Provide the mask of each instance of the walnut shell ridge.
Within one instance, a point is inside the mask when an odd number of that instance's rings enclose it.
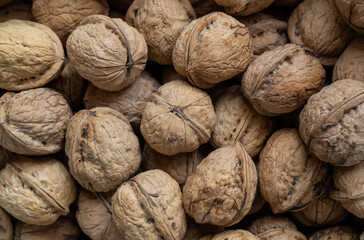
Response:
[[[259,238],[248,231],[239,229],[237,230],[228,230],[214,235],[210,235],[200,238],[200,240],[234,240],[238,239],[243,240],[258,240]]]
[[[268,231],[275,229],[288,229],[297,230],[297,228],[295,224],[287,217],[279,215],[269,215],[258,218],[252,222],[248,228],[249,231],[255,235],[258,236],[261,234],[263,234]]]
[[[332,1],[334,2],[338,10],[345,21],[350,27],[361,34],[364,34],[364,2],[360,1],[348,0],[336,0]]]

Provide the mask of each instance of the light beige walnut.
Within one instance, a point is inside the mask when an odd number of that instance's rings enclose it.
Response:
[[[71,110],[67,102],[61,94],[48,88],[37,88],[16,93],[12,92],[5,93],[0,99],[0,132],[1,136],[0,143],[3,147],[13,152],[25,155],[45,155],[57,152],[63,148],[65,134],[68,122],[72,115]]]
[[[187,226],[185,213],[182,204],[182,195],[178,183],[166,173],[160,170],[150,170],[141,173],[121,185],[113,196],[112,201],[113,216],[117,227],[125,236],[125,240],[166,239],[182,240],[185,234]]]
[[[265,233],[265,232],[270,231],[276,229],[297,230],[297,228],[293,222],[287,217],[279,215],[269,215],[258,218],[251,223],[248,229],[250,232],[257,236],[258,236]]]
[[[76,198],[76,188],[73,179],[64,165],[60,162],[49,156],[43,157],[28,157],[19,155],[15,155],[0,172],[0,206],[14,217],[26,223],[38,225],[49,225],[55,222],[59,216],[68,214],[70,205]]]
[[[210,235],[200,238],[200,240],[238,240],[236,239],[243,240],[259,240],[259,238],[251,233],[245,230],[241,230],[240,229],[236,230],[228,230],[214,235]]]
[[[22,4],[18,3],[20,4],[13,4],[6,7],[1,8],[0,11],[0,22],[2,22],[13,19],[26,20],[30,20],[32,19],[31,8],[31,4],[25,4],[27,3]]]
[[[229,14],[233,15],[246,16],[262,11],[264,9],[274,2],[274,0],[215,0],[216,3],[225,7],[225,11]]]
[[[7,213],[1,208],[0,209],[0,239],[3,240],[13,240],[13,227],[12,222]]]
[[[348,240],[359,239],[359,235],[352,227],[348,226],[339,225],[337,226],[331,227],[317,231],[310,236],[308,240],[329,240],[333,239],[338,240]]]
[[[359,1],[355,0],[335,0],[332,2],[334,2],[338,10],[341,14],[341,15],[347,24],[356,31],[362,34],[364,34],[364,2],[360,0]]]

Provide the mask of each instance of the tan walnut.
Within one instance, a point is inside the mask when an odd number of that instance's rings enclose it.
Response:
[[[293,222],[287,217],[279,215],[269,215],[261,217],[260,217],[253,221],[248,228],[249,231],[255,235],[259,236],[259,235],[271,230],[276,229],[286,229],[297,230],[297,228]]]
[[[13,240],[13,227],[12,222],[7,213],[1,208],[0,209],[0,230],[1,228],[0,235],[0,239],[5,240]]]
[[[362,1],[348,0],[335,0],[332,2],[334,2],[338,10],[341,14],[341,15],[347,24],[356,31],[362,34],[364,34],[364,17],[363,19],[364,11],[364,2]]]
[[[200,238],[200,240],[238,240],[236,239],[245,240],[259,240],[259,238],[248,231],[239,229],[237,230],[228,230],[214,235],[210,235]]]
[[[359,235],[352,227],[348,226],[339,225],[337,226],[331,227],[314,232],[309,238],[308,240],[328,240],[332,239],[339,240],[346,240],[359,239]]]
[[[225,7],[225,11],[229,14],[234,15],[246,16],[259,12],[274,2],[274,0],[215,0],[216,3]]]

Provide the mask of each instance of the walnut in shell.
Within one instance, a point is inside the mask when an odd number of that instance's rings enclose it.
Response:
[[[57,152],[63,148],[66,129],[69,120],[72,116],[72,112],[67,102],[61,94],[48,88],[39,88],[19,92],[21,93],[7,92],[0,99],[0,132],[1,136],[0,143],[3,147],[13,152],[25,155],[45,155]]]
[[[359,81],[348,79],[337,81],[324,88],[318,93],[313,95],[308,101],[301,113],[299,119],[299,129],[301,137],[307,146],[309,151],[313,152],[320,160],[327,162],[335,166],[351,166],[359,163],[364,160],[364,101],[364,83]]]
[[[135,79],[144,70],[147,57],[147,46],[143,37],[136,29],[130,26],[125,22],[120,19],[107,17],[102,15],[94,15],[85,18],[69,37],[66,44],[68,56],[71,62],[82,77],[92,82],[93,85],[103,90],[110,91],[119,91],[132,84]]]
[[[76,187],[71,176],[65,166],[58,161],[48,156],[42,157],[28,157],[19,155],[15,155],[0,172],[0,206],[6,210],[10,214],[14,217],[26,223],[38,225],[49,225],[56,221],[60,215],[67,215],[69,212],[69,207],[76,197]]]
[[[208,94],[184,81],[176,80],[163,85],[153,94],[151,99],[148,103],[143,114],[140,129],[143,136],[148,144],[155,150],[165,155],[174,155],[183,152],[191,152],[197,149],[201,144],[205,143],[209,140],[216,121],[216,117],[212,103]]]
[[[182,240],[186,231],[187,226],[185,213],[182,206],[182,195],[178,183],[166,173],[160,170],[150,170],[141,173],[121,185],[113,196],[112,201],[113,216],[117,227],[125,236],[125,240],[162,239],[169,239]]]
[[[32,19],[31,8],[31,4],[13,4],[6,7],[0,9],[0,22],[2,22],[13,19],[27,20],[31,20]]]
[[[307,49],[294,44],[286,44],[286,45],[278,47],[264,53],[251,62],[243,76],[241,83],[244,96],[249,100],[256,111],[261,114],[270,116],[274,116],[294,111],[305,104],[307,99],[313,94],[319,91],[323,86],[325,78],[325,71],[318,59],[314,57],[312,53]]]
[[[228,230],[214,235],[210,235],[200,238],[200,240],[235,240],[237,239],[242,240],[259,240],[259,238],[251,233],[245,230],[241,230],[240,229],[236,230]]]
[[[138,138],[134,133],[127,119],[119,112],[110,108],[104,107],[99,107],[88,110],[82,110],[73,116],[70,121],[67,129],[65,149],[66,154],[69,159],[68,164],[72,175],[80,184],[83,187],[90,191],[103,192],[107,192],[116,188],[123,182],[136,172],[141,162],[141,153]]]
[[[59,76],[63,68],[64,62],[64,51],[61,43],[57,35],[49,28],[45,25],[29,21],[13,19],[0,24],[0,88],[17,91],[40,87]]]
[[[364,34],[364,3],[363,1],[349,0],[336,0],[332,1],[334,2],[338,10],[341,14],[341,15],[347,24],[356,31],[362,34]]]
[[[317,231],[310,236],[308,240],[329,240],[333,239],[338,240],[350,240],[359,239],[359,235],[352,227],[348,226],[339,225],[337,226],[331,227]]]
[[[279,215],[269,215],[258,218],[252,222],[248,229],[250,232],[257,236],[266,232],[269,231],[276,229],[286,229],[297,230],[297,229],[294,223],[287,217]]]
[[[3,240],[12,240],[13,238],[13,227],[12,222],[7,213],[1,208],[0,209],[0,239]]]
[[[245,70],[250,61],[252,55],[251,38],[247,29],[244,25],[232,17],[222,12],[215,12],[199,18],[193,21],[186,27],[178,38],[173,53],[173,65],[177,72],[188,79],[192,84],[201,88],[210,88],[218,83],[229,79]]]
[[[225,11],[229,14],[233,15],[246,16],[259,12],[274,2],[274,0],[215,0],[216,3],[225,7]]]

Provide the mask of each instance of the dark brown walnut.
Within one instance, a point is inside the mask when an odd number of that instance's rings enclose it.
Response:
[[[345,50],[340,56],[335,65],[333,72],[332,80],[335,81],[342,79],[352,79],[364,82],[364,38],[358,38],[351,42]]]
[[[296,208],[303,209],[310,202],[319,197],[322,191],[321,186],[326,180],[328,173],[328,165],[320,161],[312,154],[307,151],[305,145],[296,129],[281,129],[273,134],[270,138],[260,154],[259,160],[258,171],[260,192],[264,198],[270,205],[273,213],[282,213]],[[305,198],[309,193],[312,199],[305,199],[305,204],[301,204],[301,199]],[[313,188],[318,188],[314,194],[310,194]]]
[[[337,60],[338,57],[352,39],[352,30],[347,27],[336,8],[332,0],[306,0],[301,3],[291,14],[288,24],[288,36],[291,42],[299,45],[303,45],[309,48],[320,61],[323,66],[333,66]]]
[[[337,226],[331,227],[317,231],[310,236],[308,240],[329,240],[333,239],[338,240],[354,240],[359,239],[359,235],[352,227],[348,226],[339,225]]]
[[[143,136],[147,143],[155,150],[164,155],[175,155],[182,152],[191,152],[197,149],[200,145],[209,141],[211,134],[216,122],[216,117],[210,96],[201,90],[192,86],[185,81],[177,80],[165,84],[158,89],[152,96],[146,107],[142,117],[141,125],[140,129]]]
[[[3,240],[13,240],[13,227],[12,222],[7,213],[1,208],[0,209],[0,239]]]
[[[308,101],[300,115],[299,124],[300,135],[310,151],[316,155],[321,160],[329,163],[335,166],[351,166],[359,163],[364,160],[364,150],[363,146],[364,132],[363,117],[364,119],[364,83],[359,81],[348,79],[337,81],[324,88],[318,93],[312,96]]]
[[[215,0],[216,3],[220,5],[225,7],[225,11],[229,14],[233,15],[246,16],[262,11],[264,9],[274,2],[274,0]]]
[[[1,134],[0,144],[5,148],[13,152],[25,155],[45,155],[57,152],[63,148],[65,134],[68,122],[72,115],[71,110],[67,102],[61,94],[49,88],[38,88],[17,93],[11,92],[5,93],[0,99],[0,136]]]
[[[138,239],[167,239],[182,240],[185,234],[187,226],[185,213],[182,206],[182,195],[178,183],[166,173],[160,170],[150,170],[141,173],[132,178],[128,181],[122,184],[112,198],[112,207],[114,220],[119,231],[125,235],[125,240]]]
[[[259,238],[251,233],[245,230],[241,230],[240,229],[236,230],[228,230],[214,235],[210,235],[200,238],[200,240],[237,240],[235,239],[244,240],[259,240]]]
[[[99,14],[104,15],[108,15],[109,7],[106,0],[66,0],[60,1],[38,0],[34,0],[32,6],[32,14],[36,22],[42,23],[52,29],[58,36],[63,44],[65,45],[68,37],[76,28],[84,18],[91,15],[95,15]]]
[[[279,215],[268,215],[255,219],[248,228],[249,231],[255,235],[258,236],[265,233],[265,232],[270,231],[276,229],[284,229],[297,230],[297,229],[294,223],[287,217]]]
[[[13,19],[5,22],[0,23],[0,88],[8,90],[13,90],[17,91],[40,87],[52,80],[56,78],[60,75],[64,65],[64,51],[61,43],[57,35],[49,28],[45,25],[29,21]]]
[[[204,236],[208,234],[213,234],[218,233],[224,231],[225,228],[223,227],[219,227],[207,224],[198,224],[192,219],[188,217],[187,220],[187,230],[183,240],[198,240]]]
[[[325,79],[325,71],[318,59],[313,56],[312,52],[306,48],[293,44],[287,44],[265,52],[252,61],[244,74],[241,83],[244,96],[249,100],[256,111],[261,114],[271,116],[275,116],[294,111],[305,104],[307,99],[313,94],[319,91],[323,86]]]
[[[347,24],[356,31],[362,34],[364,34],[364,2],[362,1],[350,0],[336,0],[332,1],[334,2],[338,10],[341,14],[341,15]]]
[[[297,5],[304,0],[275,0],[274,3],[276,5],[282,7],[293,7]]]
[[[30,20],[32,19],[31,10],[31,4],[27,4],[23,3],[25,4],[13,4],[6,7],[0,9],[0,22],[4,22],[8,20],[15,19],[26,20]]]
[[[0,206],[14,217],[26,223],[38,225],[49,225],[56,221],[59,216],[68,214],[70,205],[76,198],[76,187],[72,178],[65,166],[57,160],[49,156],[41,157],[28,157],[19,155],[15,155],[0,172]]]
[[[66,44],[67,48],[68,57],[78,73],[84,78],[92,82],[92,84],[101,89],[112,92],[119,91],[132,84],[137,76],[144,70],[147,59],[147,46],[143,37],[136,29],[130,26],[125,22],[117,18],[111,18],[101,15],[93,15],[85,18],[69,37]]]
[[[206,223],[219,226],[230,226],[239,222],[250,210],[254,199],[257,186],[257,174],[255,165],[251,158],[244,149],[240,142],[238,142],[232,145],[220,148],[212,152],[199,164],[194,172],[189,176],[183,189],[183,202],[185,211],[198,223]]]
[[[139,130],[142,114],[145,108],[148,101],[150,100],[152,93],[156,91],[160,86],[160,85],[156,79],[150,75],[147,71],[143,71],[140,76],[137,77],[132,85],[126,88],[119,92],[109,92],[101,90],[91,85],[88,86],[86,93],[84,97],[84,103],[86,108],[88,109],[96,107],[108,107],[116,110],[122,113],[128,120],[135,130]]]
[[[252,55],[251,38],[247,28],[241,23],[232,17],[222,12],[214,12],[205,16],[199,18],[193,21],[186,27],[178,38],[173,53],[173,64],[176,71],[180,74],[185,77],[194,85],[201,88],[210,88],[218,83],[229,79],[245,70],[250,61]]]
[[[76,213],[77,221],[82,231],[93,240],[119,240],[123,239],[123,235],[117,229],[114,221],[112,215],[111,198],[113,192],[107,193],[94,193],[82,190],[78,198],[78,209]]]
[[[197,17],[200,17],[208,14],[215,11],[224,11],[224,8],[216,3],[215,0],[202,0],[197,2],[196,2],[192,5]],[[191,1],[190,1],[191,3],[193,2]]]
[[[103,192],[107,192],[117,188],[123,182],[136,172],[141,162],[141,152],[138,138],[134,133],[127,119],[119,112],[110,108],[104,107],[99,107],[87,110],[82,110],[74,115],[70,121],[67,130],[65,148],[66,155],[69,159],[68,164],[72,175],[80,184],[83,187],[90,191]]]
[[[307,237],[302,233],[296,230],[291,229],[279,228],[277,229],[272,229],[265,232],[261,234],[257,235],[257,238],[258,236],[260,240],[294,240],[307,240]]]
[[[4,6],[10,3],[12,0],[0,0],[0,7]]]
[[[166,66],[163,68],[162,75],[161,79],[163,84],[167,83],[174,80],[181,80],[183,81],[187,79],[175,71],[176,70],[172,67],[174,66]]]
[[[191,21],[196,18],[193,8],[188,0],[134,0],[126,14],[126,22],[133,26],[143,35],[148,46],[148,59],[163,65],[172,65],[172,53],[178,37]]]
[[[274,126],[274,122],[271,118],[258,114],[244,97],[241,92],[240,86],[234,85],[225,90],[220,97],[215,106],[215,111],[217,119],[217,123],[216,124],[210,140],[213,146],[218,147],[229,145],[237,141],[239,141],[250,156],[253,157],[258,154],[263,147],[266,140],[273,131]]]

